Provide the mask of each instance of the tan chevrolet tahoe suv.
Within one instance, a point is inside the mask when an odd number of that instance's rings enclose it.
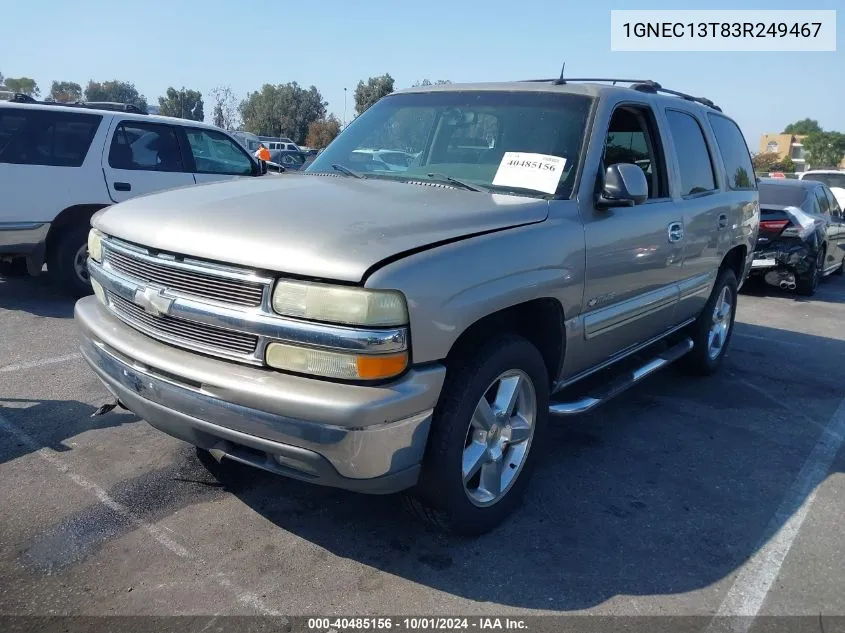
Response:
[[[556,80],[426,87],[391,93],[356,119],[302,174],[198,186],[139,198],[102,210],[92,220],[88,265],[95,294],[76,303],[84,357],[120,404],[163,431],[198,446],[203,456],[236,461],[309,482],[369,493],[403,492],[412,510],[434,524],[466,535],[489,531],[515,509],[545,444],[548,419],[591,410],[660,367],[676,360],[695,373],[710,374],[720,366],[730,341],[739,290],[750,266],[759,224],[758,193],[747,146],[737,125],[708,100],[666,90],[652,81]],[[372,157],[381,149],[407,154],[407,170],[387,169]]]

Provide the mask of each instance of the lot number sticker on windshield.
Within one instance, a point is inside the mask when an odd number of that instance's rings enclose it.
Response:
[[[512,152],[505,152],[492,183],[497,186],[526,188],[551,194],[556,192],[566,162],[566,158],[532,153]]]

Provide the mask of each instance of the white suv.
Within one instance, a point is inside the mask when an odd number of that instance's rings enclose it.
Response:
[[[0,257],[12,271],[38,274],[46,260],[48,269],[66,290],[78,296],[90,292],[87,268],[87,237],[92,215],[104,207],[144,194],[211,181],[265,175],[266,169],[229,134],[211,125],[175,118],[148,115],[133,107],[120,104],[87,104],[59,105],[36,102],[22,98],[0,103]]]
[[[810,170],[798,174],[799,179],[804,180],[818,181],[824,183],[832,192],[840,206],[845,210],[845,171],[839,170]]]

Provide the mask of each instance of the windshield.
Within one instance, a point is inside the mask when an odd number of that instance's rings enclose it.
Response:
[[[804,175],[803,179],[813,181],[822,182],[830,188],[836,187],[845,188],[845,173],[818,173],[814,174],[808,174]]]
[[[436,92],[394,95],[384,98],[351,123],[307,168],[306,173],[354,173],[364,177],[448,183],[451,178],[481,190],[545,197],[555,194],[559,197],[570,197],[592,99],[586,96],[543,92],[457,91]],[[558,173],[550,182],[547,174],[533,173],[544,169]],[[505,177],[500,173],[500,165],[505,166]]]
[[[766,205],[802,207],[809,191],[804,186],[793,186],[777,184],[772,184],[760,183],[758,188],[759,192],[759,203],[761,206]]]

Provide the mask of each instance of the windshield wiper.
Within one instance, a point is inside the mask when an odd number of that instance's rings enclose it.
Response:
[[[447,182],[460,187],[464,189],[476,192],[489,192],[489,190],[466,182],[441,173],[428,173],[426,177]]]
[[[335,170],[345,174],[346,175],[356,178],[364,178],[364,176],[353,170],[341,164],[331,164],[332,168]]]

